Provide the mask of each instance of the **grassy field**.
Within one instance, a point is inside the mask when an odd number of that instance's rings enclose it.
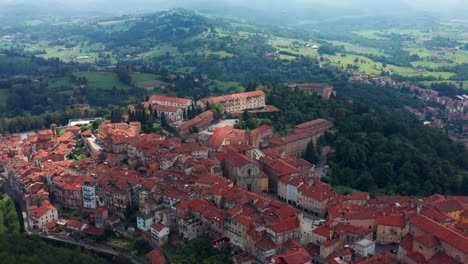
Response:
[[[234,54],[226,52],[227,51],[213,51],[209,50],[205,51],[205,53],[206,56],[213,55],[217,55],[223,58],[226,57],[233,57],[234,55]]]
[[[158,45],[150,50],[150,51],[140,54],[141,56],[150,57],[155,57],[165,55],[169,53],[173,53],[178,54],[178,49],[175,47],[171,45]]]
[[[385,33],[380,31],[374,30],[370,30],[366,31],[357,31],[352,33],[354,33],[365,38],[372,39],[383,40],[381,39],[386,39],[388,38],[379,35],[377,34],[381,34]]]
[[[458,81],[442,80],[444,81],[426,81],[420,82],[423,84],[429,87],[430,87],[431,84],[436,83],[450,83],[456,85],[458,88],[460,82]],[[463,88],[468,91],[468,81],[463,81]]]
[[[70,82],[67,78],[63,77],[59,77],[61,78],[55,78],[49,79],[47,80],[48,86],[49,88],[56,89],[64,87],[70,87],[74,86],[74,84]]]
[[[335,41],[331,41],[332,44],[339,46],[344,46],[345,49],[350,52],[364,54],[383,55],[383,53],[377,49],[375,48],[365,47],[349,43],[345,42]]]
[[[239,82],[231,81],[226,81],[226,82],[215,80],[211,80],[205,85],[213,92],[220,92],[218,91],[227,92],[232,92],[240,86],[240,84]]]
[[[134,245],[133,241],[129,239],[113,237],[106,241],[107,243],[107,244],[115,246],[129,250],[133,249]]]
[[[153,90],[154,88],[158,88],[162,85],[166,85],[168,84],[159,80],[160,76],[152,74],[138,73],[136,73],[131,75],[132,76],[132,80],[135,85],[141,88],[144,88],[149,90]]]
[[[349,54],[343,58],[340,53],[334,56],[329,56],[332,60],[332,64],[345,67],[349,64],[359,66],[359,70],[363,72],[374,74],[380,74],[384,70],[386,71],[391,70],[395,72],[400,75],[407,76],[432,76],[438,78],[439,76],[443,79],[449,79],[455,74],[447,72],[421,72],[416,69],[408,67],[402,67],[394,65],[389,64],[384,69],[382,63],[374,61],[364,56],[358,56]],[[358,57],[358,62],[356,63],[353,61]]]
[[[129,89],[130,87],[124,83],[120,82],[115,73],[111,72],[78,72],[73,74],[78,77],[84,77],[88,79],[88,85],[90,88],[99,89],[109,89],[113,87],[114,86],[119,89]]]
[[[309,48],[304,47],[307,45],[311,46],[316,45],[316,43],[308,42],[300,40],[276,37],[269,39],[268,44],[276,48],[281,51],[291,52],[300,56],[306,56],[315,57],[319,55],[316,49]],[[287,60],[295,59],[295,56],[286,55],[280,54],[280,59],[289,59]]]
[[[154,74],[142,73],[133,73],[132,75],[131,73],[132,81],[136,83],[148,81],[154,80],[158,78],[159,78],[159,76]]]

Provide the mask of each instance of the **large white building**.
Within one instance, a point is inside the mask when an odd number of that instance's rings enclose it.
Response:
[[[31,215],[30,219],[31,221],[30,223],[33,228],[43,230],[43,227],[47,224],[52,222],[58,220],[58,212],[56,208],[48,201],[50,200],[46,200],[42,201],[41,206],[34,211]]]

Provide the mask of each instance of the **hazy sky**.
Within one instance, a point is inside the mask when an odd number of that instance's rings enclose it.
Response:
[[[66,6],[69,10],[72,8],[77,10],[96,11],[111,13],[118,11],[119,13],[132,12],[137,10],[150,12],[156,10],[172,7],[203,8],[210,8],[214,6],[218,8],[224,5],[228,6],[245,7],[266,11],[297,10],[310,10],[316,12],[320,10],[317,6],[333,6],[342,9],[358,10],[364,13],[391,12],[407,11],[413,9],[424,11],[438,11],[450,14],[451,11],[459,13],[462,10],[468,10],[468,0],[0,0],[0,7],[19,5],[32,7],[41,6],[41,10],[48,7],[55,8]]]

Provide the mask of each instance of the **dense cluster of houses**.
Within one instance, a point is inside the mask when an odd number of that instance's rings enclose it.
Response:
[[[406,82],[398,82],[387,76],[385,77],[375,74],[368,74],[350,69],[343,69],[342,71],[351,74],[351,80],[360,83],[371,83],[383,86],[388,86],[397,89],[405,89],[414,94],[421,100],[425,102],[430,102],[438,104],[442,107],[438,108],[430,106],[423,109],[414,109],[410,107],[406,107],[408,111],[412,113],[422,120],[427,119],[431,119],[425,124],[436,129],[440,129],[444,127],[444,122],[449,124],[456,121],[468,121],[468,95],[459,95],[455,98],[451,98],[447,96],[440,96],[437,91],[430,89],[425,89]],[[460,130],[455,130],[449,131],[449,136],[452,140],[462,142],[468,149],[468,126],[466,125]]]
[[[265,126],[249,131],[226,126],[218,127],[207,139],[194,132],[184,140],[176,137],[167,138],[157,134],[140,134],[140,123],[134,122],[129,124],[104,122],[96,135],[105,145],[102,154],[75,161],[66,160],[66,154],[71,151],[81,135],[89,135],[90,131],[81,131],[79,127],[69,127],[61,136],[57,135],[55,126],[23,139],[17,135],[0,138],[0,168],[5,174],[11,188],[26,209],[30,227],[45,232],[59,232],[64,235],[74,232],[83,232],[89,235],[100,235],[123,219],[128,208],[138,208],[136,227],[160,245],[170,243],[180,247],[200,236],[211,237],[215,246],[228,244],[237,248],[239,253],[234,256],[234,263],[279,263],[283,264],[312,263],[421,263],[468,263],[468,197],[447,197],[436,195],[423,199],[395,196],[378,196],[372,200],[368,193],[358,192],[341,196],[314,174],[315,165],[300,158],[309,142],[315,142],[324,133],[333,128],[333,123],[322,118],[295,126],[293,135],[282,138],[275,137],[271,127]],[[88,216],[87,220],[73,218],[65,219],[58,209],[73,209]],[[398,243],[398,252],[378,252],[378,245],[382,243]]]

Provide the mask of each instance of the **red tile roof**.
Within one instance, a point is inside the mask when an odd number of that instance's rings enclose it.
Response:
[[[460,201],[453,199],[449,199],[451,200],[446,200],[438,202],[435,203],[434,206],[436,208],[440,211],[445,213],[449,213],[459,211],[465,210],[463,205]]]
[[[253,91],[251,92],[247,92],[235,94],[231,94],[222,96],[207,98],[202,100],[205,104],[208,103],[210,104],[216,102],[223,102],[233,100],[245,99],[245,98],[261,96],[265,96],[265,93],[262,91]]]
[[[217,128],[212,136],[209,141],[209,146],[212,148],[217,150],[221,148],[229,132],[233,130],[233,127],[229,126],[225,126],[223,127],[219,127]]]
[[[431,234],[424,234],[422,235],[413,237],[415,238],[413,239],[426,247],[431,248],[433,248],[439,245],[439,241]]]
[[[328,238],[333,230],[329,225],[330,224],[326,223],[319,226],[312,231],[312,232],[317,234],[323,237]]]
[[[273,172],[279,176],[294,174],[299,174],[300,172],[299,170],[291,165],[287,162],[283,160],[279,159],[274,159],[270,157],[266,156],[263,161],[265,165],[266,166],[270,168]]]
[[[161,101],[173,103],[182,104],[188,104],[192,101],[191,100],[184,98],[169,97],[163,96],[153,95],[155,96],[151,96],[150,99],[152,101]]]
[[[266,239],[256,243],[255,246],[265,251],[266,251],[277,248],[276,247],[276,244],[270,239]]]
[[[346,199],[353,200],[368,200],[370,197],[368,192],[354,192],[346,196]]]
[[[357,260],[352,263],[354,264],[392,264],[397,263],[397,259],[396,259],[395,255],[388,253],[382,253],[384,254],[377,255],[368,259]]]
[[[455,221],[455,220],[445,213],[437,211],[431,207],[425,207],[421,210],[421,214],[422,214],[436,221],[437,222],[450,222]]]
[[[150,264],[165,264],[169,263],[169,262],[162,251],[158,249],[154,249],[146,255],[147,258]]]
[[[244,155],[239,153],[231,148],[229,148],[227,152],[227,154],[225,158],[226,163],[230,164],[231,166],[238,167],[242,167],[248,164],[256,163],[256,161]]]
[[[155,223],[151,225],[151,228],[154,229],[159,232],[162,231],[165,226],[163,224],[159,223]]]
[[[181,109],[182,108],[176,107],[178,106],[161,105],[155,105],[154,108],[158,111],[162,112],[166,112],[175,113]]]
[[[301,264],[310,263],[311,259],[310,255],[303,247],[299,247],[297,250],[293,251],[289,251],[282,254],[276,255],[272,258],[276,261],[273,263],[282,264]]]
[[[377,217],[377,225],[393,226],[398,227],[404,227],[405,225],[405,221],[403,216],[401,215],[388,215],[386,216],[381,216]]]
[[[468,237],[467,237],[428,218],[420,214],[416,214],[411,220],[411,223],[421,229],[427,233],[431,233],[439,239],[462,251],[464,254],[468,253]]]
[[[440,251],[439,251],[427,261],[427,264],[463,264],[463,263]]]
[[[285,220],[279,221],[275,223],[268,225],[267,228],[269,228],[275,232],[276,233],[280,233],[300,227],[299,226],[299,221],[297,217],[293,217]]]
[[[294,127],[297,129],[307,129],[315,127],[315,126],[320,125],[331,123],[331,122],[325,119],[321,118],[314,120],[304,123],[300,124]]]
[[[407,258],[408,257],[414,261],[415,263],[419,264],[423,264],[425,262],[425,258],[421,253],[417,252],[410,252],[407,254]]]
[[[56,210],[56,208],[47,200],[43,200],[45,201],[42,201],[41,205],[37,210],[32,213],[32,217],[36,218],[37,219],[41,218],[44,215],[51,210]]]
[[[413,236],[410,234],[408,234],[404,237],[403,237],[399,244],[399,246],[403,248],[408,252],[412,251],[413,245]]]

